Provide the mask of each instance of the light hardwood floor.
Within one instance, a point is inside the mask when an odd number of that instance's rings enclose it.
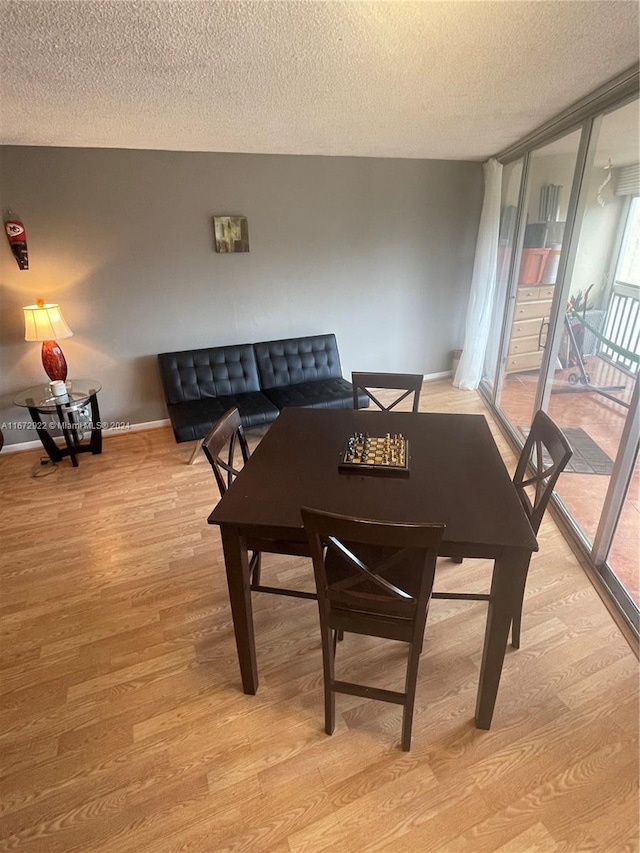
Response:
[[[508,650],[492,730],[477,731],[473,719],[486,604],[434,600],[430,611],[418,686],[412,752],[399,751],[400,708],[354,697],[338,696],[338,724],[333,738],[323,733],[322,677],[316,606],[312,601],[256,595],[254,601],[261,688],[254,698],[241,693],[218,531],[205,522],[218,494],[206,462],[186,466],[191,447],[176,445],[168,428],[106,438],[103,456],[82,456],[78,470],[65,461],[49,476],[32,478],[40,452],[0,455],[2,562],[0,611],[2,630],[0,849],[44,853],[124,853],[184,851],[273,853],[445,851],[449,853],[638,850],[638,662],[551,519],[544,520],[528,583],[520,651]],[[404,671],[404,649],[398,644],[347,635],[338,655],[342,671],[397,689]],[[477,394],[457,391],[445,380],[424,385],[422,410],[487,413]],[[438,588],[481,589],[490,571],[486,562],[466,560],[461,566],[442,560],[438,570]],[[266,556],[265,577],[312,587],[308,560]],[[511,471],[515,458],[495,426],[491,425]]]

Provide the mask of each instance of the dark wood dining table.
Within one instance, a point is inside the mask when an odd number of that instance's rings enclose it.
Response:
[[[248,463],[207,519],[211,524],[220,526],[236,642],[244,693],[256,694],[258,678],[247,550],[256,548],[277,553],[307,553],[299,507],[304,506],[365,518],[396,522],[429,522],[446,524],[439,555],[446,557],[486,558],[494,561],[475,714],[477,728],[490,729],[513,613],[522,597],[531,555],[539,546],[484,416],[480,415],[285,408],[251,456]],[[409,475],[396,477],[343,473],[337,468],[348,438],[356,431],[371,435],[402,434],[409,443]]]

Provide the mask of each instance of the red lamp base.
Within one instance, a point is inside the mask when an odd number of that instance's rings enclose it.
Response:
[[[42,345],[42,361],[44,369],[51,380],[66,380],[67,374],[67,364],[63,353],[57,342],[53,341],[44,341]]]

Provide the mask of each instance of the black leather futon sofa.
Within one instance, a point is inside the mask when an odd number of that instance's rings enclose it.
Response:
[[[352,385],[343,378],[335,334],[326,334],[250,344],[225,346],[159,354],[158,359],[168,412],[177,442],[202,439],[219,418],[231,407],[238,407],[244,428],[262,426],[275,420],[281,410],[288,406],[327,408],[351,408],[353,404]],[[360,405],[368,406],[368,399],[363,393]]]

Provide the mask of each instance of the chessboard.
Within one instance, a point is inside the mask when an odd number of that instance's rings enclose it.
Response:
[[[407,476],[409,472],[408,462],[409,458],[407,438],[400,434],[388,434],[383,437],[373,437],[365,433],[355,432],[348,440],[339,462],[338,468],[341,473],[350,473],[398,476]]]

